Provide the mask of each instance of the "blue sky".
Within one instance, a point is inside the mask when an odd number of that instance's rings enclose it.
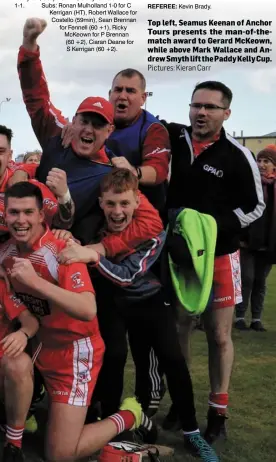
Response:
[[[144,73],[147,79],[147,90],[153,92],[153,96],[148,99],[147,110],[170,121],[188,123],[188,112],[191,92],[198,81],[210,79],[221,80],[233,90],[232,114],[225,126],[230,135],[234,130],[238,136],[241,131],[247,136],[259,136],[276,130],[275,94],[276,90],[276,66],[275,43],[272,54],[274,62],[270,64],[221,64],[213,67],[211,73],[195,72],[147,73],[147,19],[172,18],[190,20],[202,20],[211,18],[220,20],[259,19],[269,20],[275,16],[274,2],[267,0],[258,3],[250,0],[216,0],[208,2],[197,1],[198,4],[207,4],[211,6],[211,11],[187,10],[183,13],[178,10],[175,15],[162,12],[146,10],[147,1],[141,0],[132,2],[133,9],[137,10],[137,24],[129,27],[136,44],[111,56],[107,54],[96,54],[66,53],[64,36],[56,24],[52,24],[47,9],[42,9],[40,0],[23,0],[24,9],[16,9],[12,1],[0,0],[0,102],[7,97],[11,98],[10,102],[1,104],[0,123],[12,128],[15,134],[13,144],[15,155],[40,147],[32,131],[31,125],[22,100],[16,69],[17,52],[22,40],[22,30],[26,18],[33,16],[42,17],[48,21],[48,27],[39,40],[41,47],[41,56],[51,93],[52,100],[56,107],[60,108],[67,117],[72,118],[76,108],[83,98],[93,95],[107,96],[112,77],[122,68],[135,67]],[[271,39],[275,41],[275,25]],[[186,2],[177,0],[176,4]]]

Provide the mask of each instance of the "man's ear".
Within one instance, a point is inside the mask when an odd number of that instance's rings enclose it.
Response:
[[[141,105],[142,107],[145,103],[147,99],[147,92],[144,92],[141,97],[142,99],[142,105]]]
[[[227,109],[226,111],[225,109],[224,115],[224,119],[225,121],[228,120],[229,116],[230,118],[231,113],[231,109]]]
[[[98,198],[100,207],[103,209],[103,200],[101,196]]]
[[[39,219],[40,223],[44,223],[45,219],[45,214],[44,209],[41,209],[40,212],[40,221]]]
[[[138,192],[136,192],[136,204],[135,209],[137,209],[139,207],[140,203],[140,196]]]
[[[110,136],[113,131],[114,131],[115,127],[113,124],[110,124],[108,130],[108,135]]]
[[[111,94],[111,88],[108,93],[108,97],[110,98]]]

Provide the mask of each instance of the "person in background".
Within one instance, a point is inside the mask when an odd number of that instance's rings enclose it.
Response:
[[[23,159],[23,163],[28,164],[33,164],[31,163],[39,164],[41,159],[41,152],[35,151],[30,151],[25,154]]]
[[[251,320],[250,329],[260,332],[266,331],[261,320],[263,310],[266,291],[266,281],[272,267],[272,264],[276,263],[276,145],[269,145],[258,153],[257,158],[257,163],[260,171],[266,208],[263,216],[253,223],[245,232],[242,237],[240,253],[241,259],[242,295],[243,301],[236,305],[235,313],[236,317],[234,327],[239,330],[243,331],[248,329],[245,319],[245,315],[250,303],[251,306]]]

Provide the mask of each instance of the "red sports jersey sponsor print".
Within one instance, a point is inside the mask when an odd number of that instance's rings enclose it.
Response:
[[[41,326],[37,335],[40,341],[45,345],[52,346],[61,345],[76,340],[81,337],[89,337],[99,333],[97,318],[86,322],[75,319],[68,315],[56,306],[38,295],[34,290],[30,289],[17,281],[13,281],[13,286],[16,293],[20,297],[31,312],[39,317]],[[71,292],[94,292],[92,284],[85,264],[80,263],[76,263],[69,265],[60,265],[57,260],[57,256],[66,243],[56,239],[48,228],[44,234],[33,246],[33,248],[28,257],[34,268],[37,274],[47,281]],[[11,269],[14,263],[13,257],[20,257],[20,255],[14,241],[11,239],[2,245],[2,251],[0,255],[0,262],[5,268],[8,273]]]

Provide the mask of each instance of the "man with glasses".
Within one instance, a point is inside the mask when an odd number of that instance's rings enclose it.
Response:
[[[232,91],[222,83],[214,81],[207,81],[198,84],[193,91],[189,114],[191,126],[186,126],[174,123],[166,124],[170,136],[172,151],[171,175],[167,205],[168,209],[186,207],[211,215],[216,219],[218,231],[215,260],[212,299],[204,314],[204,325],[208,344],[210,387],[208,421],[205,438],[211,444],[221,435],[226,436],[225,420],[228,402],[228,391],[234,355],[231,331],[235,304],[241,300],[241,284],[239,254],[239,234],[242,228],[246,227],[262,215],[264,208],[262,189],[258,168],[250,151],[225,132],[223,124],[231,114],[230,106],[232,98]],[[187,358],[189,347],[189,335],[191,331],[192,318],[187,316],[182,308],[179,318],[182,346]],[[175,425],[177,418],[177,410],[172,407],[164,423],[165,428]]]

